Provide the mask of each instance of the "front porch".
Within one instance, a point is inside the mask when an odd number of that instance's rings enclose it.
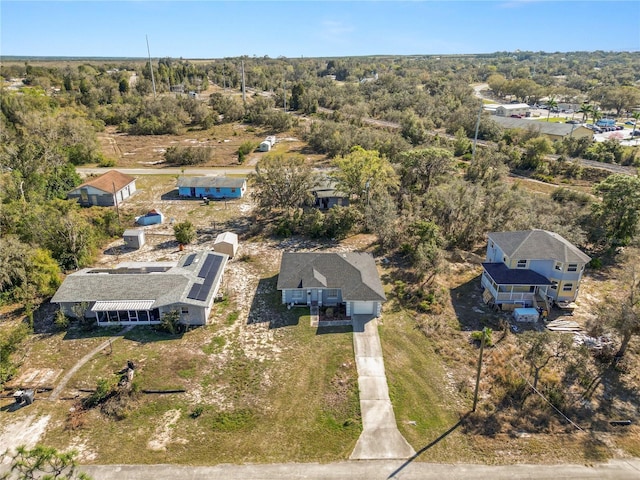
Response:
[[[547,287],[553,284],[546,277],[530,270],[511,269],[500,263],[483,263],[484,269],[481,280],[481,284],[485,291],[484,299],[486,303],[492,303],[500,307],[506,304],[525,307],[538,307],[541,302],[545,309],[549,310],[548,302],[545,295]]]

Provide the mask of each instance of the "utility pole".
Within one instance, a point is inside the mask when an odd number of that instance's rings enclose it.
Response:
[[[472,412],[476,412],[477,401],[479,388],[479,384],[481,372],[483,356],[483,352],[485,344],[485,340],[487,335],[487,327],[483,327],[482,334],[477,371],[476,382],[474,395],[474,399],[473,403]]]
[[[151,74],[153,92],[154,96],[154,100],[156,97],[156,89],[154,77],[152,64],[151,61],[150,51],[149,46],[148,37],[149,36],[145,35],[146,39],[149,61],[149,66]]]

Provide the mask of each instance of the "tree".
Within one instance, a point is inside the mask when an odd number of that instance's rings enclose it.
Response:
[[[84,473],[77,470],[77,463],[75,459],[77,452],[73,451],[67,452],[58,452],[55,448],[38,445],[30,449],[23,445],[16,448],[15,453],[11,454],[5,451],[4,456],[10,459],[10,470],[1,477],[2,480],[34,480],[38,479],[47,480],[91,480],[91,477]]]
[[[348,194],[351,198],[355,198],[362,205],[366,205],[366,200],[376,191],[388,191],[396,188],[398,184],[397,177],[393,168],[387,159],[381,156],[377,150],[366,150],[359,146],[354,146],[348,155],[335,159],[331,164],[338,169],[331,176],[336,180],[339,190]]]
[[[317,185],[317,177],[310,166],[306,164],[304,157],[299,155],[269,154],[262,158],[256,166],[256,173],[250,176],[254,186],[253,196],[256,200],[260,209],[270,212],[278,210],[284,210],[289,211],[311,202],[312,198],[311,189]]]
[[[584,103],[583,103],[577,113],[582,113],[583,115],[582,121],[585,122],[587,118],[593,111],[594,107],[591,105]]]
[[[190,243],[194,241],[196,237],[196,230],[194,226],[189,220],[176,224],[173,228],[175,237],[179,244],[185,245]]]
[[[614,328],[622,338],[620,347],[616,355],[617,358],[622,358],[625,354],[632,337],[640,335],[640,269],[637,264],[638,258],[635,258],[631,266],[631,271],[627,273],[625,281],[629,289],[622,300],[612,300],[609,304],[605,315],[609,317]]]
[[[595,193],[602,195],[602,201],[593,205],[593,225],[596,225],[600,233],[596,236],[603,239],[611,247],[627,246],[637,233],[640,219],[640,178],[621,174],[613,174],[595,187]]]
[[[553,147],[551,141],[545,137],[537,137],[529,140],[525,143],[525,148],[521,163],[522,168],[529,169],[536,169],[540,164],[545,156],[553,151]]]
[[[438,177],[446,174],[451,170],[453,155],[449,150],[438,147],[430,147],[404,152],[399,155],[400,165],[400,174],[403,187],[422,193],[426,193]]]
[[[547,104],[548,110],[547,123],[549,120],[550,114],[553,108],[554,110],[558,105],[558,104],[554,97],[552,97],[548,99]]]
[[[636,136],[635,135],[636,130],[637,126],[637,123],[640,118],[640,111],[636,111],[632,113],[632,118],[634,118],[634,124],[632,133],[632,137]]]
[[[573,335],[555,334],[547,330],[540,332],[526,332],[519,336],[519,340],[523,348],[524,357],[530,367],[530,374],[533,378],[533,389],[537,389],[538,382],[542,371],[552,360],[562,360],[570,352],[573,342]]]

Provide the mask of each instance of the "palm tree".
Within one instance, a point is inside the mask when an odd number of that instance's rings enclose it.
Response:
[[[547,102],[548,111],[547,122],[549,121],[550,114],[552,109],[555,109],[558,105],[558,104],[554,97],[551,97]]]
[[[597,121],[602,118],[602,114],[600,110],[597,107],[593,107],[592,114],[593,122],[595,125]]]
[[[634,124],[632,134],[632,139],[635,135],[636,129],[638,120],[640,119],[640,111],[636,111],[631,114],[632,118],[634,118]]]
[[[592,113],[594,108],[593,106],[585,103],[583,103],[577,113],[582,113],[583,115],[583,120],[582,118],[583,124],[588,116],[588,115]]]

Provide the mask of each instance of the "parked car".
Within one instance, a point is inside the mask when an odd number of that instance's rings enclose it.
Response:
[[[640,136],[640,130],[636,130],[632,132],[631,135],[634,136]]]
[[[633,126],[636,123],[633,121],[627,121],[626,120],[625,125]]]
[[[623,130],[624,128],[623,126],[619,125],[617,125],[616,128],[616,130]]]
[[[569,120],[565,123],[570,124],[579,124],[582,123],[578,120]]]
[[[519,114],[513,114],[509,116],[512,118],[523,118],[523,116]]]

